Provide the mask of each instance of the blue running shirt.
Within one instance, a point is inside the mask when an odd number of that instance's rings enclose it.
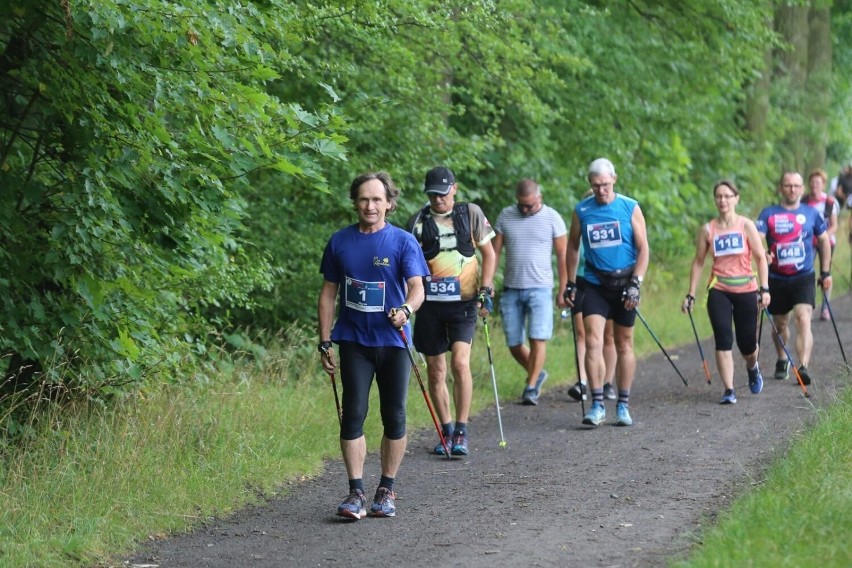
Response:
[[[405,347],[399,332],[389,323],[387,315],[390,310],[403,304],[406,296],[406,282],[409,278],[427,276],[429,272],[420,246],[411,234],[390,224],[375,233],[361,233],[356,223],[334,233],[327,244],[322,258],[320,270],[325,280],[339,285],[338,300],[338,316],[332,329],[331,340],[336,343],[343,341],[354,342],[367,347]],[[406,334],[410,338],[410,326],[406,323]]]

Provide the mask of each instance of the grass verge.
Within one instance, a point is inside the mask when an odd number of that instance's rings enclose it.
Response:
[[[717,525],[704,534],[700,545],[688,560],[674,563],[676,568],[814,566],[825,568],[852,566],[852,550],[847,543],[852,530],[852,399],[852,390],[845,389],[835,404],[819,412],[819,417],[812,428],[795,441],[788,453],[769,468],[764,483],[757,489],[739,499],[730,510],[721,515]]]

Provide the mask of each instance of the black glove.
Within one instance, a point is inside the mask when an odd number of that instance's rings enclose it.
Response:
[[[640,298],[640,293],[641,283],[637,276],[632,276],[628,285],[623,291],[622,299],[633,301],[639,304]]]
[[[486,310],[490,314],[493,310],[493,300],[491,296],[492,288],[484,286],[480,288],[479,293],[478,300],[481,304],[481,308]]]
[[[567,301],[573,302],[575,295],[577,287],[575,282],[570,282],[570,280],[567,284],[563,293],[563,299]]]

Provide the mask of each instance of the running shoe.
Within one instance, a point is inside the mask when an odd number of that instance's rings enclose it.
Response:
[[[830,311],[827,307],[823,307],[821,311],[820,318],[820,320],[825,321],[830,321],[831,319]]]
[[[737,401],[734,389],[726,389],[719,403],[720,404],[735,404]]]
[[[616,426],[630,426],[634,423],[629,413],[628,404],[623,402],[619,402],[616,407],[617,411],[617,419],[615,423]]]
[[[347,498],[340,504],[337,510],[337,515],[348,518],[359,520],[366,516],[366,506],[367,502],[365,496],[361,490],[356,489],[351,491]]]
[[[535,389],[539,396],[541,393],[541,388],[548,378],[550,374],[546,370],[542,370],[539,374],[535,384]]]
[[[578,381],[578,382],[568,389],[568,395],[573,399],[577,401],[583,400],[587,400],[587,385]]]
[[[748,382],[750,390],[753,394],[758,394],[762,391],[763,385],[763,379],[757,364],[753,369],[748,369]]]
[[[376,492],[373,502],[370,507],[369,515],[373,517],[395,517],[395,495],[393,491],[383,487],[379,487]]]
[[[432,454],[442,456],[446,455],[446,451],[443,444],[439,441],[433,450]],[[451,447],[451,435],[444,433],[444,439],[448,447]]]
[[[469,452],[468,438],[467,438],[466,434],[456,434],[452,436],[451,453],[454,456],[467,456]]]
[[[810,385],[812,381],[810,376],[808,373],[807,368],[803,365],[798,366],[798,373],[801,378],[804,385]]]
[[[539,391],[534,387],[525,386],[522,396],[522,404],[527,405],[538,405]]]
[[[789,360],[778,360],[776,363],[774,378],[777,380],[784,380],[788,378],[788,373],[790,365]]]
[[[606,412],[603,403],[599,401],[594,401],[590,409],[584,417],[582,423],[589,425],[597,426],[601,424],[605,421]]]
[[[611,400],[615,400],[617,397],[614,389],[612,383],[604,383],[603,388],[603,395],[605,399]]]

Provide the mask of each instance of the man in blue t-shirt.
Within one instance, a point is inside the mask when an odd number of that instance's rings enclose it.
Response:
[[[792,310],[797,330],[796,349],[800,364],[797,372],[806,386],[811,381],[807,368],[813,346],[813,336],[811,330],[811,318],[815,303],[814,266],[814,236],[819,248],[821,268],[819,281],[824,292],[831,287],[831,247],[826,224],[816,209],[801,203],[804,185],[802,176],[796,172],[787,172],[782,175],[778,189],[781,199],[780,204],[767,207],[762,210],[756,223],[757,229],[766,239],[769,258],[769,291],[772,298],[768,310],[785,345],[789,339],[789,318]],[[790,363],[782,346],[776,339],[775,344],[778,356],[774,378],[782,380],[788,377]]]
[[[381,479],[369,512],[371,516],[390,517],[395,515],[394,480],[406,449],[406,411],[407,387],[411,366],[406,344],[400,331],[424,300],[423,277],[429,274],[421,248],[411,234],[387,223],[386,216],[395,209],[399,192],[386,172],[362,174],[352,182],[349,193],[360,221],[334,233],[324,249],[320,270],[325,280],[318,301],[319,349],[324,370],[332,376],[337,367],[332,342],[339,346],[342,392],[341,449],[349,480],[349,496],[338,506],[337,515],[357,520],[367,515],[363,481],[363,468],[366,455],[366,443],[363,430],[368,408],[369,393],[374,375],[378,386],[384,437],[381,446]],[[338,317],[332,328],[336,303],[339,307]]]
[[[616,373],[617,391],[616,426],[631,426],[633,421],[628,408],[630,391],[634,377],[636,364],[633,349],[633,332],[636,313],[635,308],[639,305],[641,284],[648,267],[650,254],[644,217],[637,201],[614,192],[617,177],[613,164],[608,159],[598,158],[589,165],[588,180],[593,194],[580,202],[575,208],[568,236],[567,265],[568,283],[565,288],[564,298],[573,308],[577,291],[576,279],[581,241],[585,254],[584,292],[582,309],[586,340],[585,368],[593,400],[592,406],[583,419],[584,424],[597,426],[605,421],[603,385],[607,369],[603,355],[604,337],[607,320],[613,320],[613,333],[617,352]]]

